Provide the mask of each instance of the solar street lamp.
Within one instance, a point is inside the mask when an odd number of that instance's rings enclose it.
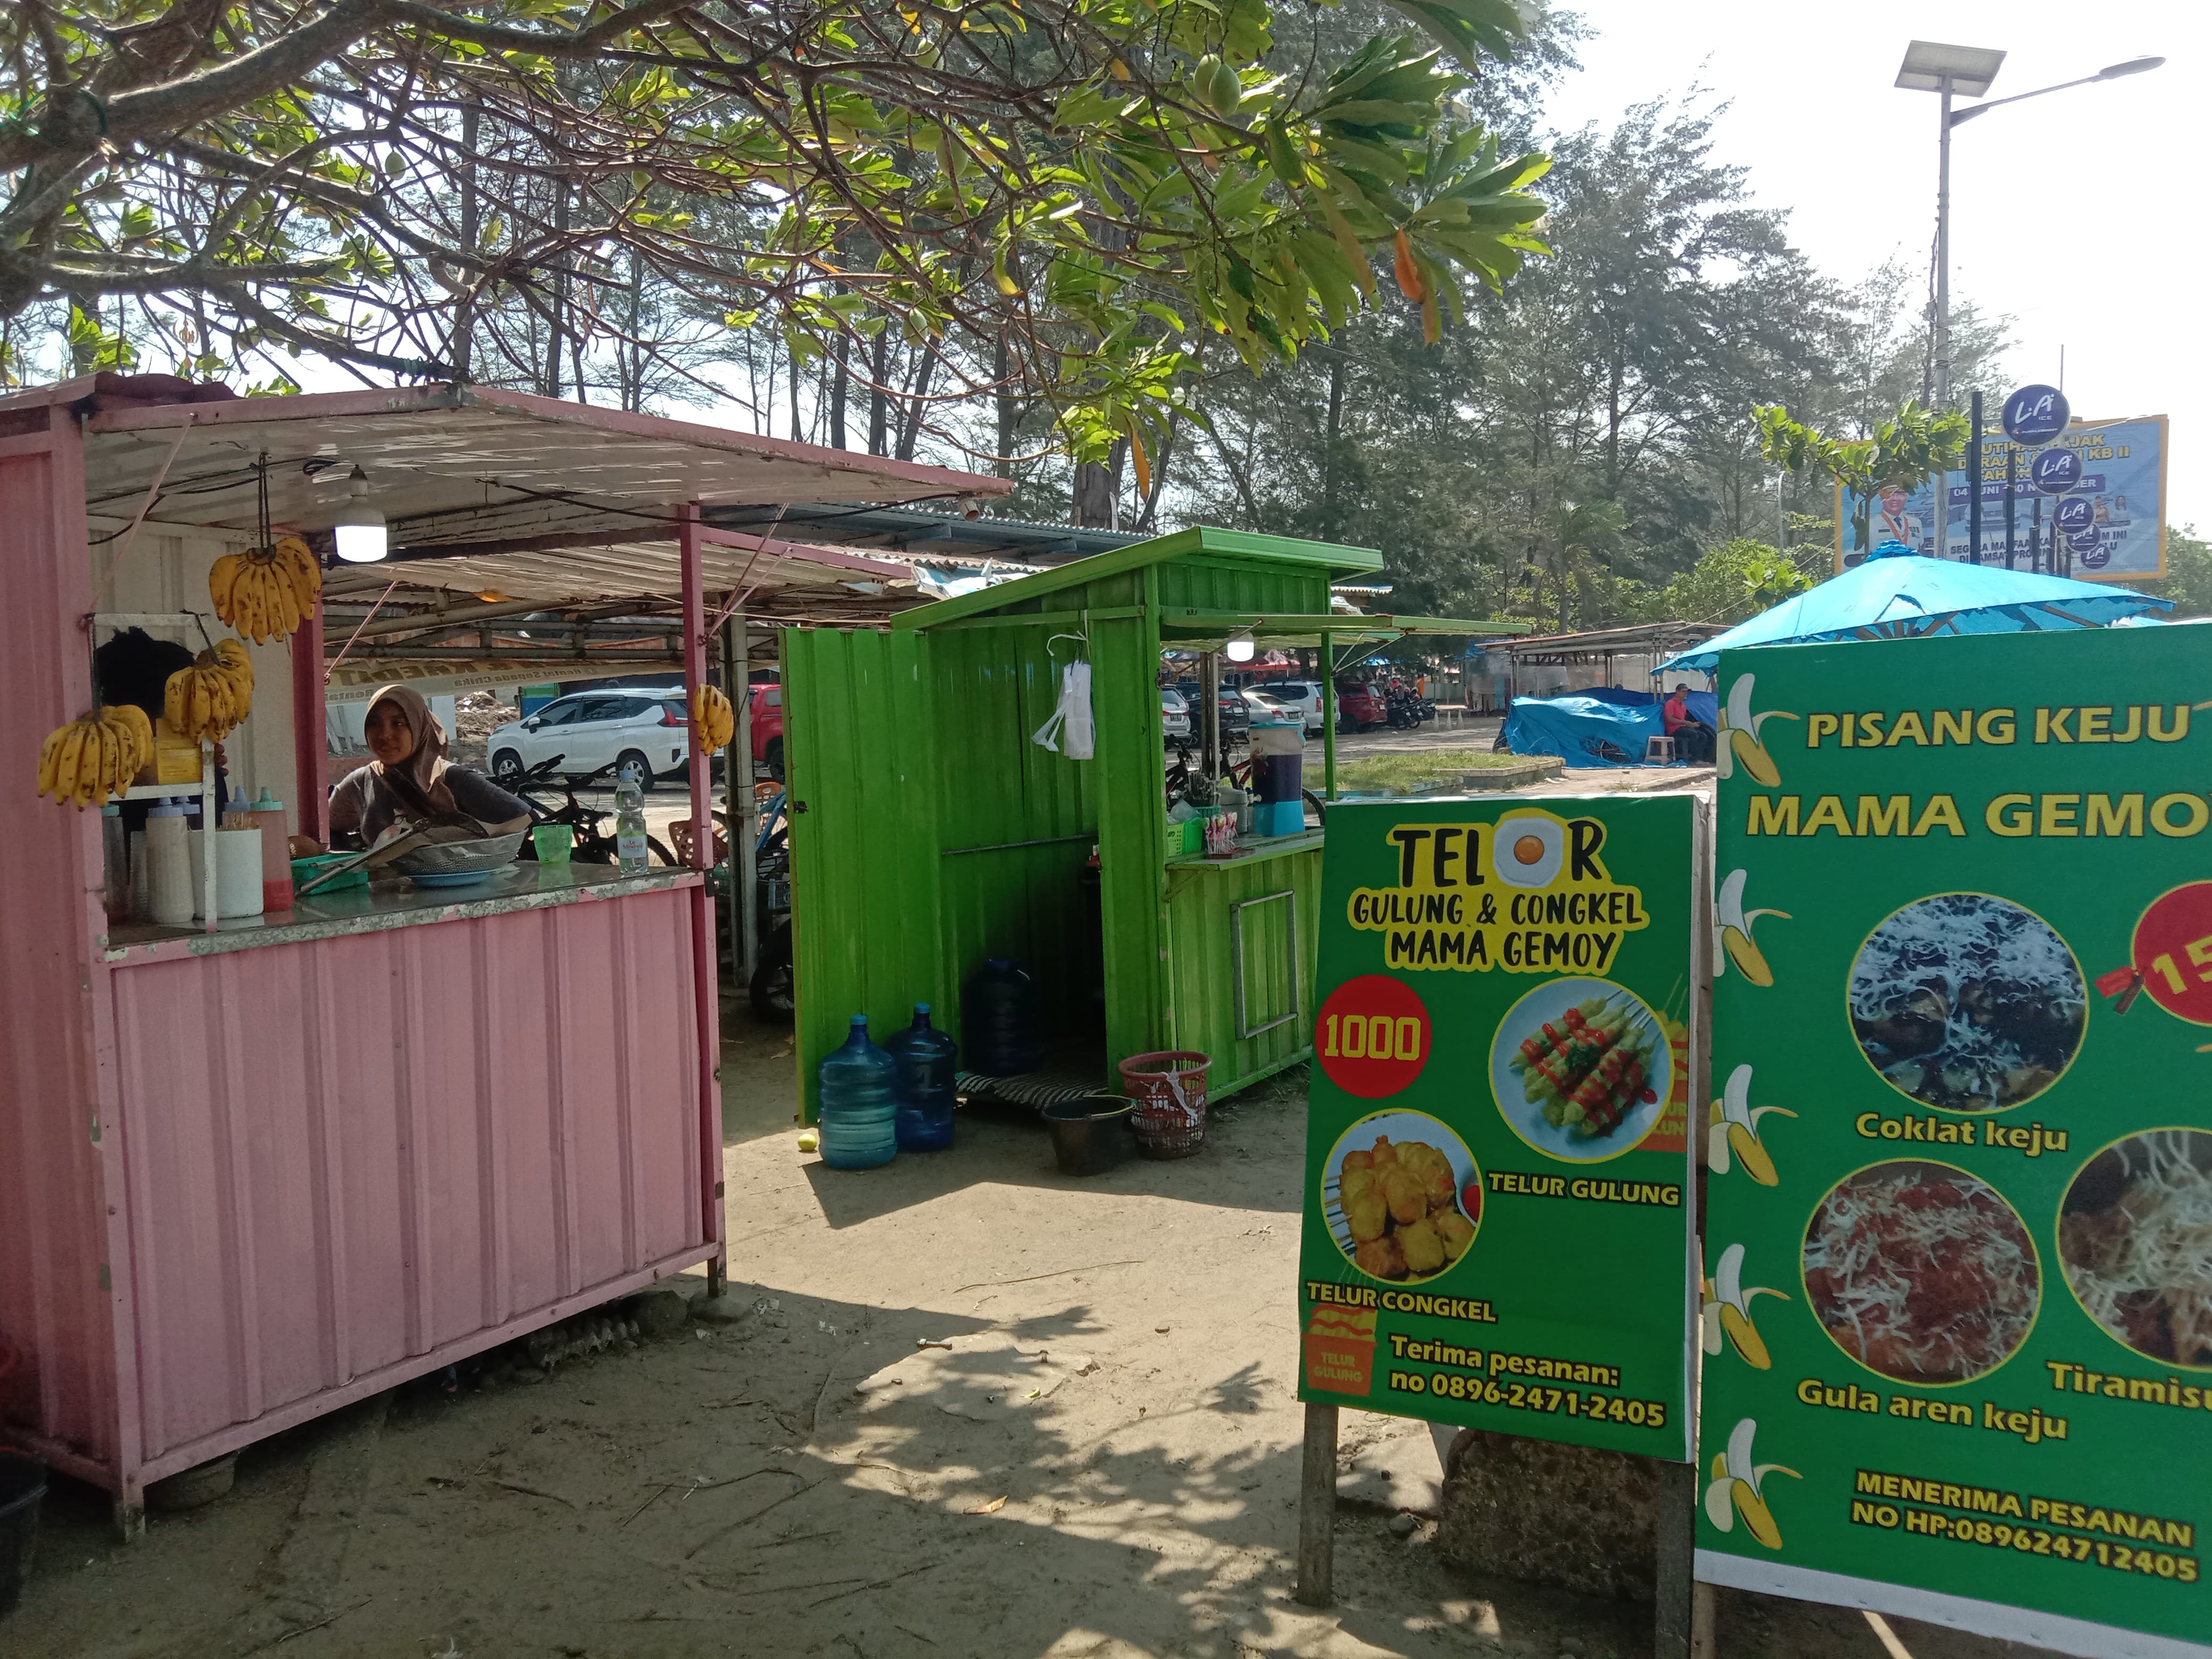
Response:
[[[1954,96],[1984,99],[2006,56],[2002,51],[1917,40],[1911,42],[1894,84],[1900,88],[1937,92],[1941,98],[1936,249],[1936,308],[1932,403],[1939,410],[1948,404],[1951,360],[1948,291],[1949,171],[1951,131],[1956,126],[1996,107],[2071,88],[2146,72],[2163,65],[2163,57],[2144,56],[2113,64],[2091,75],[2026,93],[1954,109]]]

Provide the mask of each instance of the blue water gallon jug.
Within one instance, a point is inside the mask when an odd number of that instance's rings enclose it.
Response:
[[[952,1037],[932,1026],[930,1004],[916,1003],[912,1024],[892,1036],[884,1046],[895,1062],[896,1140],[900,1151],[926,1152],[950,1147],[954,1132],[956,1044]]]
[[[993,957],[967,982],[962,1023],[969,1070],[990,1077],[1011,1077],[1036,1071],[1043,1059],[1039,1000],[1036,982],[1010,958]]]
[[[823,1060],[819,1067],[819,1147],[824,1163],[836,1169],[865,1169],[889,1163],[896,1152],[895,1081],[896,1067],[892,1057],[870,1041],[866,1015],[855,1015],[847,1042]]]

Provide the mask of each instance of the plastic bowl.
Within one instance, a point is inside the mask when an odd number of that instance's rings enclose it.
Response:
[[[289,860],[292,878],[295,890],[305,885],[323,872],[358,857],[358,854],[339,853]],[[328,893],[368,886],[368,871],[362,867],[343,876],[307,895],[310,901]]]

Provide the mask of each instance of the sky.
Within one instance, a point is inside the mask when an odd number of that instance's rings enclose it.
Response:
[[[2014,319],[2014,348],[2006,364],[2014,384],[2060,379],[2075,415],[2093,420],[2169,414],[2167,523],[2212,532],[2211,333],[2203,311],[2212,251],[2207,104],[2212,98],[2212,6],[2204,0],[2008,0],[2002,6],[1947,0],[1858,0],[1850,8],[1776,5],[1773,0],[1701,0],[1694,6],[1642,0],[1558,0],[1594,28],[1579,52],[1583,66],[1548,100],[1547,120],[1559,129],[1610,125],[1632,104],[1698,91],[1729,107],[1715,129],[1717,157],[1744,166],[1757,204],[1790,210],[1791,238],[1831,277],[1854,283],[1893,254],[1924,270],[1934,234],[1939,99],[1893,85],[1912,39],[2004,50],[2008,55],[1989,95],[1995,99],[2065,82],[2136,56],[2164,55],[2167,64],[2144,76],[2075,88],[1993,112],[1954,130],[1952,163],[1952,297]]]

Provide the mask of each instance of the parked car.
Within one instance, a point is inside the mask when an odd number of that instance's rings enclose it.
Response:
[[[1180,692],[1171,688],[1161,688],[1160,694],[1164,737],[1170,742],[1179,738],[1188,739],[1193,735],[1193,724],[1188,704]]]
[[[1286,680],[1266,682],[1250,688],[1255,694],[1279,706],[1297,710],[1301,714],[1307,735],[1319,734],[1326,723],[1326,707],[1322,684],[1318,681]]]
[[[1218,690],[1220,733],[1224,742],[1242,741],[1249,734],[1249,709],[1241,692],[1234,688],[1224,684]],[[1189,705],[1194,720],[1202,706],[1202,690],[1197,680],[1179,681],[1176,687]]]
[[[1340,731],[1358,732],[1374,729],[1389,723],[1389,711],[1376,688],[1362,680],[1345,677],[1336,682]]]
[[[784,760],[785,752],[782,689],[780,684],[753,684],[750,689],[751,708],[751,743],[755,763],[765,765],[772,777],[780,781],[785,778]]]
[[[566,779],[580,779],[612,765],[616,779],[629,778],[648,790],[657,778],[678,775],[687,767],[690,724],[682,685],[580,691],[556,699],[522,719],[497,726],[485,742],[489,767],[495,780],[508,782],[556,755],[562,757],[558,772]]]

